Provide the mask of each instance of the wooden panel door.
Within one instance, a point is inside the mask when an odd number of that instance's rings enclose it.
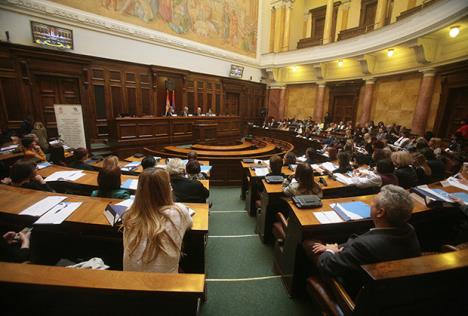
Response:
[[[36,94],[36,105],[39,109],[41,116],[41,120],[47,129],[48,135],[50,137],[57,136],[57,127],[54,110],[54,104],[81,104],[80,100],[79,83],[77,78],[56,77],[50,76],[44,76],[40,75],[35,77],[36,85],[35,84]]]
[[[443,114],[443,118],[441,122],[440,137],[447,138],[454,134],[456,130],[460,127],[460,121],[464,119],[468,118],[468,85],[463,87],[452,88],[448,90],[447,102],[445,107],[445,111]]]
[[[238,116],[239,114],[239,107],[240,95],[237,93],[226,93],[225,106],[225,114],[230,115],[234,115]]]
[[[359,94],[361,83],[359,82],[354,82],[349,84],[338,84],[334,86],[330,86],[330,91],[329,112],[332,118],[332,121],[334,122],[345,121],[343,122],[352,121],[354,126],[356,116]]]
[[[375,22],[376,13],[377,5],[377,0],[362,0],[361,4],[361,8],[360,25],[361,26],[366,28],[366,31],[373,30]]]

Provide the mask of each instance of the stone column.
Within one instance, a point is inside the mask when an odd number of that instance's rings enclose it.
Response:
[[[371,108],[372,104],[374,87],[375,79],[373,78],[369,78],[367,79],[366,79],[363,98],[363,102],[362,107],[363,107],[361,117],[359,122],[361,127],[362,126],[366,126],[364,125],[370,120]]]
[[[323,118],[324,108],[325,90],[326,86],[325,82],[318,82],[317,84],[316,101],[314,115],[314,120],[317,122],[321,122]]]
[[[332,35],[333,14],[333,6],[334,8],[333,0],[327,0],[326,12],[325,19],[324,31],[323,38],[323,44],[327,44],[331,42],[333,42]]]
[[[417,102],[413,116],[412,126],[411,128],[413,134],[422,135],[424,134],[426,130],[427,120],[429,116],[430,107],[432,99],[434,89],[435,77],[435,69],[427,69],[422,71],[423,75],[420,86]]]
[[[376,10],[375,22],[374,29],[377,29],[382,27],[385,25],[385,21],[387,8],[387,0],[378,0],[378,2]]]
[[[281,51],[288,51],[289,49],[289,43],[290,23],[290,16],[292,7],[292,3],[291,1],[287,1],[286,3],[285,1],[284,12],[284,24],[283,35]]]
[[[284,115],[285,107],[285,97],[286,87],[284,86],[269,86],[268,89],[269,98],[268,99],[268,110],[269,116],[271,116],[277,120],[279,119],[283,119]]]
[[[271,9],[270,29],[269,46],[269,53],[274,52],[274,47],[276,32],[275,33],[276,19],[276,10],[274,6],[272,6]]]
[[[306,27],[305,38],[310,38],[312,35],[311,30],[312,32],[312,15],[308,10],[305,15],[306,15]]]

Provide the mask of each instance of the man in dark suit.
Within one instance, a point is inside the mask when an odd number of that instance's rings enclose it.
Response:
[[[169,161],[167,164],[167,171],[169,172],[171,179],[171,184],[176,202],[180,202],[205,203],[207,198],[209,197],[209,190],[205,188],[201,182],[197,180],[192,180],[185,177],[185,165],[180,158],[169,159]]]
[[[359,236],[354,236],[345,243],[341,245],[314,243],[311,250],[318,256],[317,264],[319,271],[326,275],[336,276],[353,294],[359,288],[363,281],[363,273],[360,266],[364,264],[415,257],[421,255],[420,246],[414,228],[408,224],[413,208],[413,202],[408,192],[402,188],[394,185],[387,185],[382,188],[380,193],[375,197],[371,207],[371,217],[375,226],[366,233]]]

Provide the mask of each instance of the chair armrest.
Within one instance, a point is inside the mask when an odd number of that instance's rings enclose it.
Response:
[[[339,305],[345,310],[345,314],[348,314],[353,312],[355,308],[355,304],[353,300],[347,292],[343,285],[334,278],[330,276],[329,281],[329,283],[336,298]]]
[[[276,215],[277,220],[282,224],[284,230],[286,230],[288,225],[287,220],[283,214],[281,212],[277,212]]]
[[[315,300],[319,304],[321,309],[325,314],[335,316],[343,316],[344,314],[339,305],[334,299],[333,295],[328,289],[328,288],[321,278],[316,276],[312,276],[307,279],[307,289],[309,293]]]

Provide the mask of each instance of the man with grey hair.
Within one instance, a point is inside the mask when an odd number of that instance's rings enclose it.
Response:
[[[353,292],[361,287],[363,275],[360,266],[364,264],[415,257],[421,254],[420,245],[413,227],[408,223],[413,209],[413,202],[408,192],[399,186],[391,185],[385,185],[374,199],[371,206],[371,217],[375,226],[366,233],[359,236],[352,236],[344,245],[313,243],[312,248],[313,253],[318,255],[317,264],[319,271],[327,275],[335,276]]]
[[[175,158],[171,159],[167,162],[167,170],[170,176],[171,180],[171,184],[173,189],[173,193],[176,201],[179,202],[205,203],[207,198],[209,197],[209,190],[205,188],[201,182],[197,180],[189,179],[185,177],[185,164],[180,158]]]

